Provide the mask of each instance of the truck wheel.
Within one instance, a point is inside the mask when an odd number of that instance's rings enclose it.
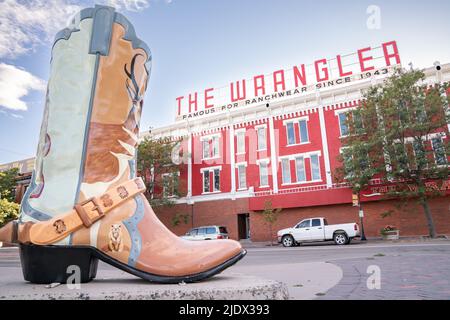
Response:
[[[334,242],[338,245],[342,245],[347,244],[348,240],[348,238],[345,233],[335,233],[333,237]]]
[[[282,243],[284,247],[290,247],[294,246],[295,242],[293,237],[290,235],[286,235],[282,237]]]

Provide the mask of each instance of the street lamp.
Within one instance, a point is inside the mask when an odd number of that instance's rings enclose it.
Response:
[[[358,203],[359,213],[361,228],[361,236],[360,240],[362,241],[366,241],[367,240],[365,236],[363,220],[364,216],[364,214],[360,197],[360,193],[358,190]]]
[[[361,189],[359,184],[356,184],[355,186],[357,190],[356,197],[357,195],[357,203],[359,216],[360,220],[361,230],[361,236],[360,240],[362,241],[366,241],[367,240],[365,236],[363,220],[364,216],[364,214],[360,197],[361,195],[360,189]],[[355,206],[355,200],[353,203],[354,203]]]
[[[358,202],[359,214],[361,226],[361,240],[365,241],[366,239],[364,231],[363,220],[364,215],[361,202],[360,199],[360,193],[358,190]],[[380,193],[373,193],[371,194],[365,194],[362,196],[368,197],[379,196],[382,194]]]

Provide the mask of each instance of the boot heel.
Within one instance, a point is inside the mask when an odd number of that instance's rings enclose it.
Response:
[[[88,282],[95,278],[97,271],[98,259],[92,255],[92,249],[88,247],[58,246],[46,246],[30,245],[20,244],[20,255],[23,274],[25,280],[37,284],[66,283],[69,277],[71,277],[69,282],[76,281],[83,283]],[[77,279],[76,273],[79,269],[79,278]]]

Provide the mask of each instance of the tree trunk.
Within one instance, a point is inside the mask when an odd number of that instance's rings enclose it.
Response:
[[[427,221],[428,231],[429,229],[429,234],[431,238],[436,238],[436,231],[434,223],[432,216],[427,199],[425,197],[421,199],[421,204],[424,210]]]
[[[270,238],[271,246],[273,246],[273,241],[272,228],[272,224],[270,224],[269,229],[270,234]]]

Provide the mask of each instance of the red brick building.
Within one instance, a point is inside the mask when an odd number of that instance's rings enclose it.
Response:
[[[183,138],[180,146],[184,158],[175,160],[181,162],[178,177],[185,188],[184,195],[173,208],[156,207],[155,211],[163,222],[177,234],[182,234],[192,227],[206,225],[225,225],[233,239],[270,240],[269,229],[261,214],[266,201],[270,200],[274,208],[283,208],[272,231],[291,226],[306,217],[324,216],[331,223],[338,223],[359,221],[358,208],[352,206],[352,192],[348,186],[336,183],[333,174],[340,165],[341,140],[348,132],[345,122],[348,113],[359,106],[363,90],[374,84],[381,83],[401,62],[397,42],[388,42],[373,48],[363,48],[354,53],[327,59],[320,59],[309,65],[301,64],[288,69],[233,82],[226,86],[187,94],[176,99],[177,116],[174,124],[145,133],[141,136]],[[360,198],[364,208],[364,225],[367,236],[379,236],[379,229],[389,224],[399,227],[401,235],[424,235],[428,233],[423,209],[412,203],[402,210],[395,208],[395,200],[384,200],[379,195],[387,191],[378,179],[373,179],[371,188]],[[438,234],[450,234],[450,184],[446,184],[446,196],[433,199],[430,204]],[[436,66],[425,69],[427,84],[450,81],[450,64]],[[448,139],[450,124],[432,137],[438,145]],[[188,223],[173,224],[174,217],[181,214],[189,217]],[[393,215],[383,219],[380,214],[393,209]]]
[[[347,133],[345,118],[351,110],[359,106],[362,90],[382,81],[401,63],[396,42],[387,42],[376,48],[364,48],[353,54],[327,59],[318,60],[309,66],[296,66],[288,70],[279,70],[267,75],[258,75],[250,79],[240,80],[218,89],[211,88],[177,97],[177,120],[173,125],[152,130],[151,134],[153,138],[165,137],[184,138],[181,145],[184,155],[179,176],[186,188],[186,196],[178,200],[174,208],[156,208],[159,217],[178,234],[182,234],[192,227],[211,224],[227,226],[232,238],[241,239],[250,237],[253,241],[270,240],[269,229],[261,214],[266,200],[271,200],[274,208],[283,208],[273,231],[290,226],[307,217],[324,216],[331,223],[359,221],[358,208],[352,206],[352,192],[347,186],[336,183],[333,174],[340,165],[341,140]],[[386,201],[376,194],[383,194],[383,186],[375,179],[371,188],[360,198],[364,208],[364,223],[367,236],[379,236],[379,230],[387,224],[398,226],[402,235],[424,235],[428,233],[423,209],[412,203],[406,208],[399,210],[394,206],[395,201]],[[431,200],[431,207],[438,234],[450,234],[450,204],[447,196]],[[450,64],[425,69],[428,83],[450,80]],[[171,222],[175,214],[185,214],[191,218],[188,224],[179,224],[175,228]],[[437,143],[443,143],[448,137],[448,127],[433,136]],[[389,210],[395,210],[389,218],[382,218],[381,214]]]

